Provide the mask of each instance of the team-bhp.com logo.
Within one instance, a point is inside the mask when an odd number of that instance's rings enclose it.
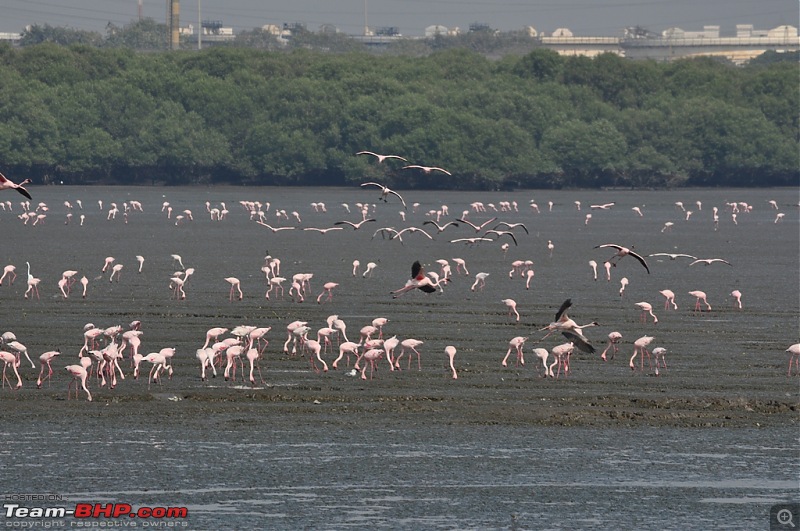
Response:
[[[139,507],[134,509],[132,505],[123,503],[110,503],[106,504],[92,503],[76,503],[74,508],[60,507],[26,507],[16,503],[5,503],[3,513],[7,520],[42,519],[61,519],[69,517],[90,521],[103,518],[116,519],[156,519],[160,521],[178,519],[184,519],[188,517],[188,507]]]

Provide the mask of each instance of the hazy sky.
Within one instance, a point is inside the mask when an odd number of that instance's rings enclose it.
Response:
[[[202,19],[221,21],[225,27],[233,27],[234,31],[249,30],[266,24],[303,23],[314,32],[321,24],[330,23],[349,34],[363,34],[366,4],[369,27],[397,26],[403,35],[423,35],[425,27],[435,24],[467,30],[471,23],[484,23],[497,30],[508,31],[532,26],[541,32],[551,33],[555,28],[566,27],[579,36],[619,35],[624,27],[638,25],[657,32],[676,26],[691,31],[700,31],[704,25],[720,25],[722,36],[735,34],[735,24],[753,24],[756,29],[768,29],[785,24],[798,26],[800,17],[797,0],[457,0],[200,0]],[[166,0],[0,0],[0,32],[21,32],[28,23],[98,31],[104,34],[108,21],[122,27],[138,17],[138,6],[141,1],[143,15],[164,23],[166,12]],[[198,17],[198,0],[180,0],[181,25],[196,24]]]

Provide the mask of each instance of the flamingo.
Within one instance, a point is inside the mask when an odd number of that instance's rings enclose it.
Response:
[[[508,343],[509,347],[507,352],[501,363],[503,367],[507,367],[507,360],[512,351],[516,351],[517,355],[516,367],[520,366],[525,364],[524,359],[523,352],[523,348],[525,341],[527,341],[528,337],[518,336],[511,339]]]
[[[591,260],[588,262],[593,274],[593,280],[596,281],[597,279],[597,263],[595,260]]]
[[[606,353],[611,349],[612,351],[610,359],[613,359],[616,352],[618,352],[618,344],[622,338],[622,334],[616,331],[612,331],[608,336],[609,341],[607,346],[601,354],[601,359],[607,362]]]
[[[452,372],[452,379],[457,379],[458,378],[456,370],[454,366],[454,358],[457,352],[454,346],[450,345],[445,347],[445,353],[448,357],[449,361],[449,366]]]
[[[41,367],[39,375],[37,381],[37,388],[41,388],[42,385],[45,380],[50,380],[53,373],[51,365],[52,360],[57,356],[60,355],[60,350],[57,350],[45,352],[39,358]],[[44,376],[45,366],[48,370],[47,376]]]
[[[369,186],[373,186],[377,187],[381,189],[381,194],[378,200],[383,200],[384,202],[388,202],[387,195],[393,195],[399,198],[405,210],[407,210],[406,204],[403,198],[400,194],[384,185],[374,182],[361,183],[361,187]]]
[[[358,358],[359,355],[358,352],[359,345],[357,343],[346,341],[339,345],[339,355],[336,359],[332,364],[332,369],[337,369],[338,362],[340,361],[345,354],[347,354],[347,365],[349,368],[350,362],[350,358],[351,354],[356,356]]]
[[[723,263],[732,266],[729,262],[723,259],[715,258],[711,258],[709,259],[699,259],[695,260],[688,265],[693,266],[701,263],[707,266],[713,263]]]
[[[360,151],[355,154],[358,155],[369,155],[373,156],[377,158],[379,163],[383,163],[387,159],[396,159],[401,160],[408,163],[408,160],[401,156],[395,155],[385,155],[376,153],[369,151]]]
[[[663,368],[667,370],[667,367],[665,359],[666,349],[662,347],[657,347],[652,350],[652,354],[655,361],[655,375],[659,377],[659,370],[660,364],[663,364]]]
[[[793,361],[799,375],[800,373],[800,343],[796,343],[787,348],[785,352],[788,352],[790,355],[787,376],[791,377],[791,372]]]
[[[367,362],[369,362],[370,368],[370,379],[374,378],[373,377],[373,373],[376,367],[377,363],[385,352],[381,349],[374,348],[366,351],[361,357]],[[366,371],[367,365],[366,362],[361,370],[361,378],[366,381]]]
[[[417,348],[423,344],[423,341],[412,338],[408,338],[400,342],[401,348],[401,352],[395,361],[395,366],[399,369],[399,361],[405,353],[405,350],[408,349],[413,352],[417,354],[418,370],[421,370],[421,355]],[[408,362],[408,369],[410,369],[411,362],[413,355],[409,353]]]
[[[323,285],[323,290],[317,298],[317,303],[322,304],[322,300],[323,296],[327,294],[326,301],[332,301],[332,293],[333,289],[339,286],[339,284],[334,282],[328,282]]]
[[[565,377],[569,374],[570,368],[570,358],[574,350],[575,346],[571,341],[557,346],[552,349],[552,353],[554,357],[554,361],[548,368],[549,374],[552,378],[553,374],[552,366],[558,365],[558,370],[555,376],[556,379],[559,378],[562,367],[564,367]]]
[[[15,272],[15,265],[8,265],[4,267],[2,278],[0,276],[0,287],[8,275],[9,278],[9,284],[12,285],[17,276]]]
[[[230,284],[229,300],[232,301],[234,296],[234,291],[238,291],[238,299],[241,300],[243,299],[243,293],[240,286],[240,282],[238,278],[232,277],[226,277],[224,280]]]
[[[647,302],[639,302],[635,304],[642,312],[640,318],[641,322],[646,323],[647,321],[647,314],[653,317],[653,322],[655,325],[658,321],[657,316],[653,312],[652,305]]]
[[[471,287],[471,291],[476,291],[476,289],[480,289],[482,291],[484,288],[486,279],[490,274],[485,272],[480,272],[475,275],[475,281]]]
[[[602,244],[594,247],[597,248],[602,248],[609,247],[617,249],[617,253],[610,258],[609,261],[614,267],[616,264],[614,259],[617,258],[617,260],[629,255],[633,257],[640,262],[643,267],[647,270],[648,274],[650,273],[649,268],[644,258],[640,255],[634,252],[630,249],[626,247],[620,245],[614,244],[608,243],[610,244]]]
[[[742,308],[742,302],[741,300],[742,294],[740,290],[732,290],[731,295],[734,299],[734,306],[741,310]]]
[[[668,310],[670,304],[672,305],[674,310],[678,309],[677,305],[675,301],[675,296],[674,292],[668,289],[661,290],[658,292],[665,297],[665,310]]]
[[[572,306],[572,299],[567,299],[562,304],[555,316],[555,320],[547,326],[538,330],[541,331],[547,330],[549,332],[541,339],[543,340],[558,330],[577,347],[581,351],[592,354],[596,349],[583,334],[583,328],[599,325],[596,321],[580,326],[573,320],[568,317],[566,310]]]
[[[400,169],[418,169],[422,171],[426,174],[429,174],[434,171],[445,173],[446,175],[451,176],[452,174],[448,171],[442,168],[438,167],[417,165],[406,165]]]
[[[707,311],[711,311],[711,306],[707,301],[707,297],[705,292],[697,290],[688,292],[690,296],[696,297],[695,312],[701,311],[701,301],[706,305]]]
[[[14,189],[22,195],[26,197],[27,199],[32,200],[32,198],[30,194],[23,185],[33,182],[29,179],[26,179],[17,184],[7,178],[0,172],[0,190]]]
[[[520,319],[520,315],[516,308],[516,302],[512,299],[504,299],[500,302],[503,302],[508,308],[508,316],[511,317],[512,313],[516,316],[517,323]]]
[[[397,298],[407,292],[415,289],[419,289],[426,293],[432,293],[437,291],[437,288],[440,289],[439,282],[434,282],[430,277],[426,276],[425,271],[419,261],[415,261],[412,265],[411,277],[402,288],[390,292],[393,296],[393,298]]]
[[[619,292],[619,296],[622,297],[626,288],[629,283],[627,277],[623,277],[620,281],[621,286]]]
[[[647,350],[647,346],[654,340],[654,336],[643,336],[634,341],[634,351],[632,357],[630,358],[629,365],[632,370],[635,370],[635,365],[634,360],[637,354],[641,353],[641,368],[643,372],[644,357],[647,356],[652,366],[652,361],[650,356],[650,352]]]
[[[22,387],[22,382],[18,371],[18,367],[20,364],[20,360],[18,356],[6,351],[0,351],[0,361],[4,361],[4,365],[2,377],[3,387],[7,381],[9,384],[9,388],[11,388],[11,384],[6,375],[6,370],[9,365],[11,365],[14,372],[18,380],[18,381],[14,389],[18,389]]]
[[[71,387],[74,381],[76,390],[76,400],[78,396],[78,386],[77,381],[80,380],[81,386],[87,395],[87,399],[90,403],[92,400],[91,394],[87,387],[86,382],[88,375],[87,369],[81,365],[69,365],[64,368],[73,378],[68,385],[68,401],[70,396]]]

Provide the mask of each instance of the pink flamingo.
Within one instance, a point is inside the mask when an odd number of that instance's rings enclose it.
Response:
[[[233,302],[234,291],[238,291],[238,300],[243,300],[243,293],[240,286],[240,282],[238,278],[232,277],[226,277],[224,280],[230,284],[229,300]]]
[[[524,366],[525,362],[524,363],[523,349],[524,343],[527,341],[528,337],[519,336],[512,338],[509,342],[509,347],[507,352],[505,356],[502,361],[502,366],[505,367],[507,366],[507,360],[510,355],[512,351],[516,351],[517,356],[515,357],[517,358],[515,367]]]
[[[445,353],[448,357],[449,361],[449,366],[451,370],[453,380],[458,378],[456,370],[454,366],[454,359],[457,352],[455,346],[445,346]]]
[[[461,258],[453,258],[453,260],[456,264],[456,273],[459,274],[463,272],[463,274],[468,275],[469,275],[469,273],[466,266],[465,260]]]
[[[652,367],[652,362],[650,353],[647,349],[647,346],[654,340],[654,336],[643,336],[634,341],[634,351],[632,357],[630,358],[629,365],[632,370],[635,370],[635,365],[634,360],[637,354],[641,353],[641,370],[643,371],[644,356],[648,356],[647,357]]]
[[[206,380],[206,369],[209,365],[213,372],[213,376],[216,377],[216,369],[214,365],[214,361],[215,353],[213,348],[207,347],[196,350],[196,356],[201,364],[201,380],[204,381]]]
[[[16,355],[6,351],[0,351],[0,358],[4,363],[2,378],[3,386],[4,387],[7,381],[9,384],[9,388],[11,388],[10,380],[8,378],[5,371],[10,364],[18,380],[15,389],[18,389],[22,387],[22,382],[18,371],[18,367],[20,364],[20,358]]]
[[[741,300],[742,294],[740,290],[732,290],[731,295],[734,299],[734,306],[741,310],[742,308],[742,302]]]
[[[597,263],[595,260],[591,260],[588,262],[593,274],[593,280],[596,281],[597,279]]]
[[[384,317],[380,317],[373,319],[371,325],[377,329],[378,334],[378,338],[383,338],[382,332],[382,328],[389,322],[389,319]]]
[[[476,289],[483,290],[485,286],[485,281],[489,274],[485,272],[480,272],[475,275],[475,281],[471,287],[471,291],[476,291]]]
[[[395,336],[386,339],[383,344],[383,348],[385,351],[389,362],[391,367],[395,367],[395,362],[394,353],[395,348],[400,344],[400,340]],[[396,367],[399,371],[399,363]]]
[[[394,155],[385,155],[376,153],[369,151],[360,151],[355,154],[358,155],[369,155],[373,156],[377,158],[379,163],[383,163],[387,159],[396,159],[408,162],[405,158],[400,156]]]
[[[321,300],[326,293],[327,295],[326,301],[332,301],[332,290],[340,285],[334,282],[328,282],[323,285],[323,290],[317,298],[317,303],[322,304]]]
[[[530,288],[530,285],[535,273],[533,269],[528,269],[525,274],[526,276],[526,290]]]
[[[640,321],[646,324],[647,320],[647,314],[653,317],[653,322],[655,325],[658,321],[657,316],[653,312],[652,305],[647,302],[639,302],[635,304],[641,311]]]
[[[359,355],[358,351],[359,345],[353,342],[345,341],[339,345],[339,355],[333,363],[332,365],[333,369],[337,369],[338,363],[342,358],[347,353],[347,365],[349,368],[350,362],[350,356],[355,355],[358,359]]]
[[[670,304],[672,305],[674,310],[678,309],[677,305],[675,301],[675,296],[674,292],[668,289],[661,290],[658,292],[665,297],[665,311],[668,310]]]
[[[562,367],[564,368],[565,376],[566,378],[570,371],[570,357],[574,350],[574,346],[572,342],[568,342],[557,346],[552,349],[552,353],[555,359],[548,369],[550,377],[553,375],[553,366],[558,365],[558,370],[554,378],[559,379]]]
[[[228,328],[219,327],[215,327],[210,329],[206,333],[206,340],[202,348],[206,348],[213,341],[217,341],[220,336],[228,332]]]
[[[49,381],[53,373],[51,362],[56,356],[60,355],[60,350],[56,350],[50,351],[44,353],[39,357],[41,368],[37,381],[37,388],[41,388],[42,385],[45,380]],[[42,376],[44,375],[45,367],[49,370],[47,376]]]
[[[9,284],[12,285],[17,276],[15,272],[15,265],[8,265],[4,267],[2,278],[0,276],[0,287],[7,276],[9,276]]]
[[[115,260],[115,258],[111,256],[105,258],[104,262],[104,266],[102,267],[101,272],[105,273],[108,268],[112,265]]]
[[[688,292],[690,296],[696,297],[695,312],[701,311],[701,300],[706,306],[707,311],[711,311],[711,306],[707,301],[707,297],[705,292],[697,290]]]
[[[359,271],[360,265],[360,261],[356,259],[356,260],[353,261],[352,277],[356,277]]]
[[[87,294],[88,282],[88,280],[86,276],[81,276],[83,277],[79,280],[82,286],[82,298],[86,298]]]
[[[612,353],[610,359],[614,359],[614,354],[618,352],[618,344],[622,338],[621,333],[614,331],[609,333],[608,338],[609,339],[607,347],[605,348],[601,355],[602,360],[607,362],[606,353],[612,348]]]
[[[566,310],[572,306],[571,299],[567,299],[561,305],[555,316],[555,321],[538,331],[543,331],[547,330],[549,332],[541,339],[543,340],[555,332],[559,331],[576,346],[581,351],[591,354],[595,352],[595,348],[583,334],[582,330],[587,327],[598,326],[598,322],[594,321],[585,325],[579,325],[567,315]]]
[[[246,353],[246,356],[249,362],[250,368],[249,375],[249,379],[251,386],[255,386],[254,367],[258,370],[260,380],[262,385],[264,384],[263,378],[258,361],[260,357],[260,354],[258,350],[254,348],[249,348]]]
[[[626,288],[629,283],[627,277],[623,277],[620,281],[620,285],[619,296],[622,297]]]
[[[411,278],[407,281],[403,287],[390,292],[393,296],[393,298],[397,298],[407,292],[415,289],[419,289],[426,293],[432,293],[437,291],[437,288],[440,288],[439,282],[434,282],[430,277],[426,276],[425,271],[419,261],[415,261],[412,265],[412,273]]]
[[[544,369],[544,373],[541,377],[551,376],[552,378],[553,375],[548,365],[547,364],[547,360],[549,356],[547,349],[541,348],[534,348],[532,351],[535,356],[541,361]]]
[[[395,361],[396,366],[399,366],[399,361],[405,353],[405,350],[408,349],[417,354],[418,370],[421,370],[421,353],[416,349],[424,343],[421,341],[416,339],[410,338],[404,340],[400,342],[401,348],[401,352]],[[412,359],[413,355],[409,353],[408,362],[408,369],[410,369]]]
[[[77,400],[79,391],[77,381],[80,380],[81,385],[87,396],[87,400],[91,402],[92,398],[91,394],[87,387],[86,382],[88,375],[87,369],[81,365],[68,365],[64,369],[73,377],[68,386],[68,400],[70,399],[71,387],[74,381],[75,385],[76,395],[75,397]]]
[[[665,358],[665,354],[668,353],[666,349],[662,347],[657,347],[652,350],[652,354],[655,361],[655,375],[659,377],[659,370],[660,364],[663,364],[663,368],[667,369]]]
[[[24,186],[24,185],[32,182],[29,178],[22,181],[18,184],[13,182],[0,173],[0,190],[13,189],[30,200],[33,198],[31,196]]]
[[[244,370],[243,363],[241,357],[242,353],[244,353],[244,347],[240,344],[236,344],[229,346],[226,350],[226,354],[227,362],[224,371],[224,378],[227,382],[230,378],[235,382],[236,378],[235,375],[237,367],[237,361],[239,366],[241,366],[242,374],[243,376]]]
[[[369,363],[370,369],[370,380],[373,379],[373,373],[376,368],[378,360],[379,361],[385,352],[381,349],[374,348],[366,351],[362,356],[365,361]],[[361,379],[366,381],[366,372],[367,364],[366,362],[361,370]]]
[[[800,343],[796,343],[787,348],[785,352],[788,352],[790,355],[787,376],[791,377],[791,372],[793,361],[799,375],[800,373]]]
[[[307,347],[311,352],[312,355],[309,358],[310,364],[314,371],[318,373],[319,371],[314,360],[315,358],[322,364],[323,368],[323,372],[328,372],[328,366],[326,362],[321,358],[321,352],[322,348],[319,342],[315,340],[311,339],[307,339],[305,343]]]
[[[602,244],[594,247],[596,248],[610,247],[617,250],[616,254],[611,257],[608,262],[615,266],[617,261],[626,256],[631,256],[637,260],[647,270],[648,274],[650,273],[649,268],[644,258],[627,247],[615,244]]]
[[[516,302],[512,299],[504,299],[500,302],[502,302],[507,306],[508,310],[508,316],[511,317],[513,312],[516,317],[517,323],[520,319],[520,315],[516,308]]]
[[[109,282],[113,282],[115,275],[116,277],[117,282],[119,282],[121,270],[125,267],[121,264],[116,264],[112,266],[112,270],[111,274],[109,278]]]

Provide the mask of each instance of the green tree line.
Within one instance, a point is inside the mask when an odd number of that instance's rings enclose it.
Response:
[[[36,182],[153,184],[226,183],[249,184],[343,185],[375,178],[399,188],[491,189],[525,187],[786,186],[800,183],[798,61],[755,61],[743,67],[707,58],[662,63],[627,60],[608,53],[595,58],[563,57],[543,48],[494,60],[465,48],[447,48],[421,56],[350,51],[337,54],[298,48],[282,51],[235,47],[211,48],[203,51],[137,52],[124,46],[62,45],[46,42],[16,48],[0,44],[0,170],[15,179],[30,178]],[[354,155],[361,150],[404,156],[412,164],[444,167],[453,175],[405,170],[393,159],[380,164],[372,157]]]

